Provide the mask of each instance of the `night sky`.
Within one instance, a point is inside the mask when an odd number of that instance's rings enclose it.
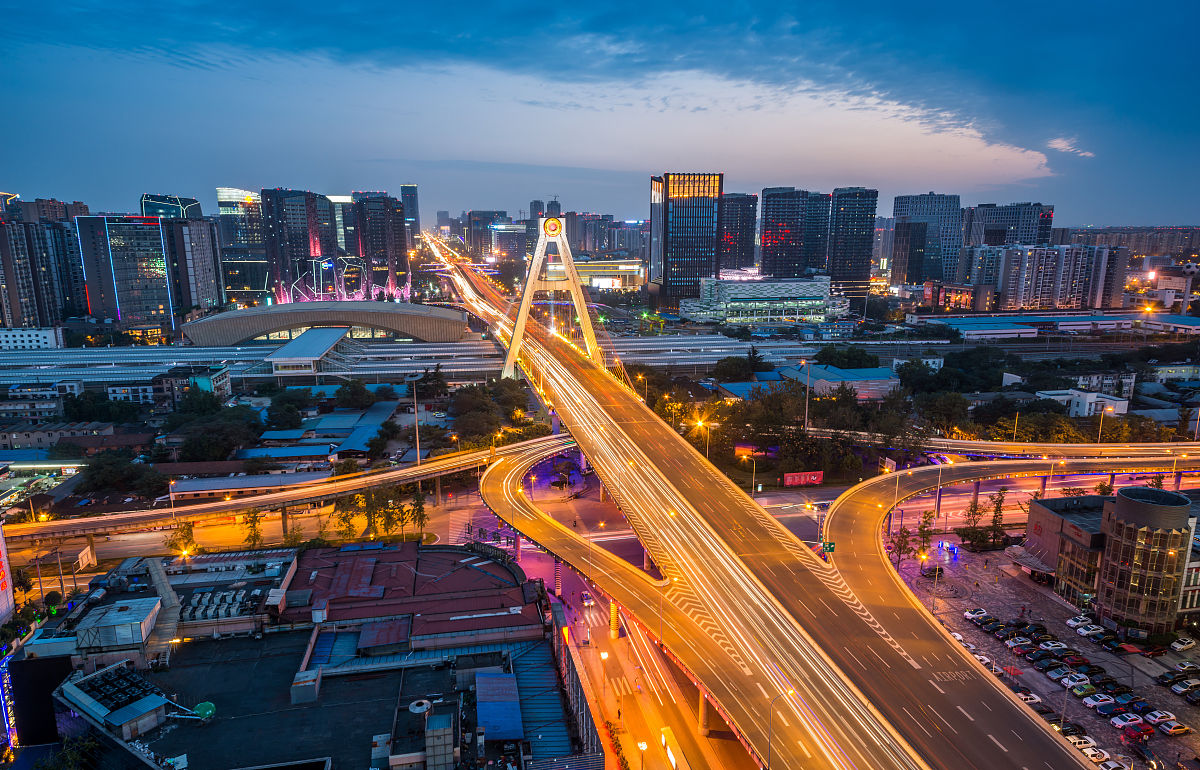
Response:
[[[8,2],[0,15],[0,44],[7,55],[0,91],[7,131],[0,149],[0,191],[89,202],[94,210],[133,211],[142,191],[196,196],[215,214],[215,186],[303,188],[333,194],[420,184],[422,218],[431,225],[435,209],[503,208],[515,216],[534,198],[560,197],[565,210],[601,211],[629,220],[648,216],[648,176],[665,171],[725,171],[727,192],[787,184],[817,190],[859,185],[880,188],[880,214],[890,214],[892,195],[932,191],[960,193],[964,204],[1034,200],[1056,204],[1057,224],[1200,224],[1196,31],[1200,24],[1200,3],[1056,2],[742,2],[636,3],[188,2],[155,3]]]

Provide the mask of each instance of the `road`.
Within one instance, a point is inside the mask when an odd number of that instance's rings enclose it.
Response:
[[[1003,457],[1057,459],[1075,457],[1150,457],[1154,458],[1177,455],[1183,457],[1200,453],[1200,442],[1140,443],[1095,443],[1073,444],[969,440],[931,438],[921,443],[924,451],[975,457],[998,458]],[[878,434],[852,431],[848,432],[823,428],[811,428],[809,432],[819,436],[845,436],[866,444],[879,444],[883,440]]]
[[[254,507],[267,511],[293,505],[320,503],[370,488],[418,481],[449,473],[485,465],[493,460],[492,449],[442,455],[420,464],[399,468],[333,477],[316,484],[284,491],[191,505],[126,511],[84,518],[15,524],[4,527],[4,537],[9,543],[133,531],[180,521],[200,521],[225,517]],[[495,451],[498,456],[520,451],[527,446],[556,446],[560,449],[569,442],[562,436],[546,436],[525,442],[499,447]]]

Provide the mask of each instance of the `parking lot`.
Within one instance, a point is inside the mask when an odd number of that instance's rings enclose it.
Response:
[[[1145,644],[1113,652],[1082,636],[1066,623],[1080,613],[1046,587],[1035,583],[1000,552],[976,554],[944,546],[934,548],[928,566],[936,564],[944,571],[935,579],[921,575],[916,560],[901,565],[903,578],[949,630],[961,636],[965,647],[983,658],[1002,681],[1019,692],[1027,689],[1031,707],[1043,711],[1045,720],[1062,720],[1068,733],[1077,730],[1100,750],[1087,756],[1102,770],[1125,768],[1177,768],[1200,769],[1200,739],[1195,732],[1171,736],[1150,725],[1144,730],[1151,735],[1143,745],[1109,722],[1115,716],[1148,725],[1148,720],[1168,722],[1160,712],[1166,712],[1187,729],[1200,727],[1200,708],[1154,680],[1179,666],[1197,665],[1191,656],[1200,656],[1200,645],[1183,652],[1168,650],[1152,658],[1142,654]],[[1007,626],[985,631],[963,614],[980,608]],[[1081,689],[1074,692],[1045,674],[1056,669],[1060,678],[1075,674]],[[1028,639],[1031,643],[1010,648],[1000,635]],[[1027,622],[1035,625],[1018,635],[1016,629]],[[1056,641],[1068,649],[1042,650],[1039,646],[1057,647]],[[1101,686],[1092,694],[1092,680]]]

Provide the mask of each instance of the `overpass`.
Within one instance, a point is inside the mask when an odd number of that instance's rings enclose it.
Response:
[[[239,309],[213,315],[184,324],[182,330],[185,337],[197,346],[232,346],[272,333],[291,329],[330,326],[355,326],[389,331],[428,342],[452,342],[461,339],[467,330],[467,321],[465,312],[436,306],[376,301],[314,301],[288,303]]]
[[[1050,443],[947,439],[934,437],[924,440],[920,446],[927,452],[987,458],[1036,458],[1135,457],[1156,458],[1200,454],[1200,442],[1138,443]],[[848,437],[859,443],[881,445],[896,440],[873,433],[857,431],[843,431],[825,428],[810,428],[810,434],[825,437]]]
[[[499,457],[536,447],[560,451],[572,442],[564,436],[547,436],[497,448],[493,456],[492,450],[470,451],[443,455],[414,466],[332,477],[323,483],[275,492],[179,507],[132,510],[91,517],[9,525],[4,528],[4,539],[9,542],[34,541],[102,534],[108,535],[183,522],[198,522],[223,518],[254,508],[265,511],[280,510],[286,517],[286,508],[322,504],[331,500],[368,489],[434,479],[452,473],[488,465]]]
[[[1032,721],[1026,710],[992,686],[1001,717],[1029,730],[1022,742],[1000,752],[985,725],[967,719],[938,695],[930,702],[901,687],[880,687],[879,671],[907,667],[928,677],[936,673],[884,627],[886,620],[867,610],[836,569],[822,562],[648,409],[634,393],[562,335],[530,323],[522,366],[570,429],[670,585],[659,598],[665,613],[668,601],[700,627],[676,639],[664,629],[662,640],[671,654],[696,675],[729,724],[760,762],[772,752],[779,766],[813,768],[1062,768],[1083,766],[1082,757],[1048,729]],[[431,244],[453,271],[452,277],[467,303],[503,340],[513,328],[503,313],[508,300],[460,264],[449,249]],[[960,661],[963,652],[949,638],[933,637],[917,652],[950,662]],[[634,617],[649,629],[657,619],[644,602],[625,596]],[[498,504],[519,528],[528,525],[522,508],[511,497]],[[952,731],[928,713],[930,703],[957,723]],[[584,573],[603,582],[605,571],[585,563]]]

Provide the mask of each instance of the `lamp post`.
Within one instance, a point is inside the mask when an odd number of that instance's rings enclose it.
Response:
[[[697,420],[697,427],[704,429],[705,434],[706,438],[706,459],[709,458],[709,448],[710,428],[706,428],[705,424],[703,420]]]
[[[460,439],[458,434],[452,434],[451,439],[455,442],[456,446],[456,452],[461,452],[461,446]]]
[[[648,404],[648,381],[643,374],[639,373],[637,376],[638,381],[643,382],[644,386],[643,393],[643,402]]]
[[[175,517],[175,509],[173,491],[174,487],[176,483],[176,479],[171,479],[169,482],[169,498],[171,510],[171,515],[174,523]]]
[[[601,661],[601,665],[602,693],[602,697],[606,697],[606,678],[604,670],[604,662],[606,662],[609,656],[608,651],[600,651],[599,656]]]
[[[534,500],[535,496],[535,489],[536,479],[537,479],[536,475],[530,474],[530,501]]]
[[[947,460],[946,464],[939,465],[939,469],[937,485],[935,495],[935,520],[940,519],[941,495],[942,479],[942,475],[945,465],[954,465],[953,460]]]
[[[1102,433],[1103,427],[1103,423],[1105,412],[1111,412],[1115,410],[1112,406],[1108,406],[1101,409],[1100,413],[1099,428],[1098,432],[1097,443],[1101,442]]]
[[[789,697],[795,693],[795,689],[790,689],[785,692],[780,693],[771,700],[769,708],[768,745],[768,751],[766,765],[766,770],[770,770],[772,754],[772,741],[773,723],[774,705],[777,700],[785,695]]]
[[[644,770],[644,764],[645,752],[648,747],[648,743],[645,741],[639,741],[637,744],[640,754],[641,759],[640,762],[640,766],[641,770]]]
[[[800,365],[805,368],[806,376],[806,390],[805,405],[804,428],[806,434],[809,428],[809,399],[811,387],[811,367],[807,360],[801,360]]]
[[[748,458],[752,463],[752,476],[751,495],[753,495],[756,489],[756,459],[751,455],[743,455],[742,457],[743,463]]]

